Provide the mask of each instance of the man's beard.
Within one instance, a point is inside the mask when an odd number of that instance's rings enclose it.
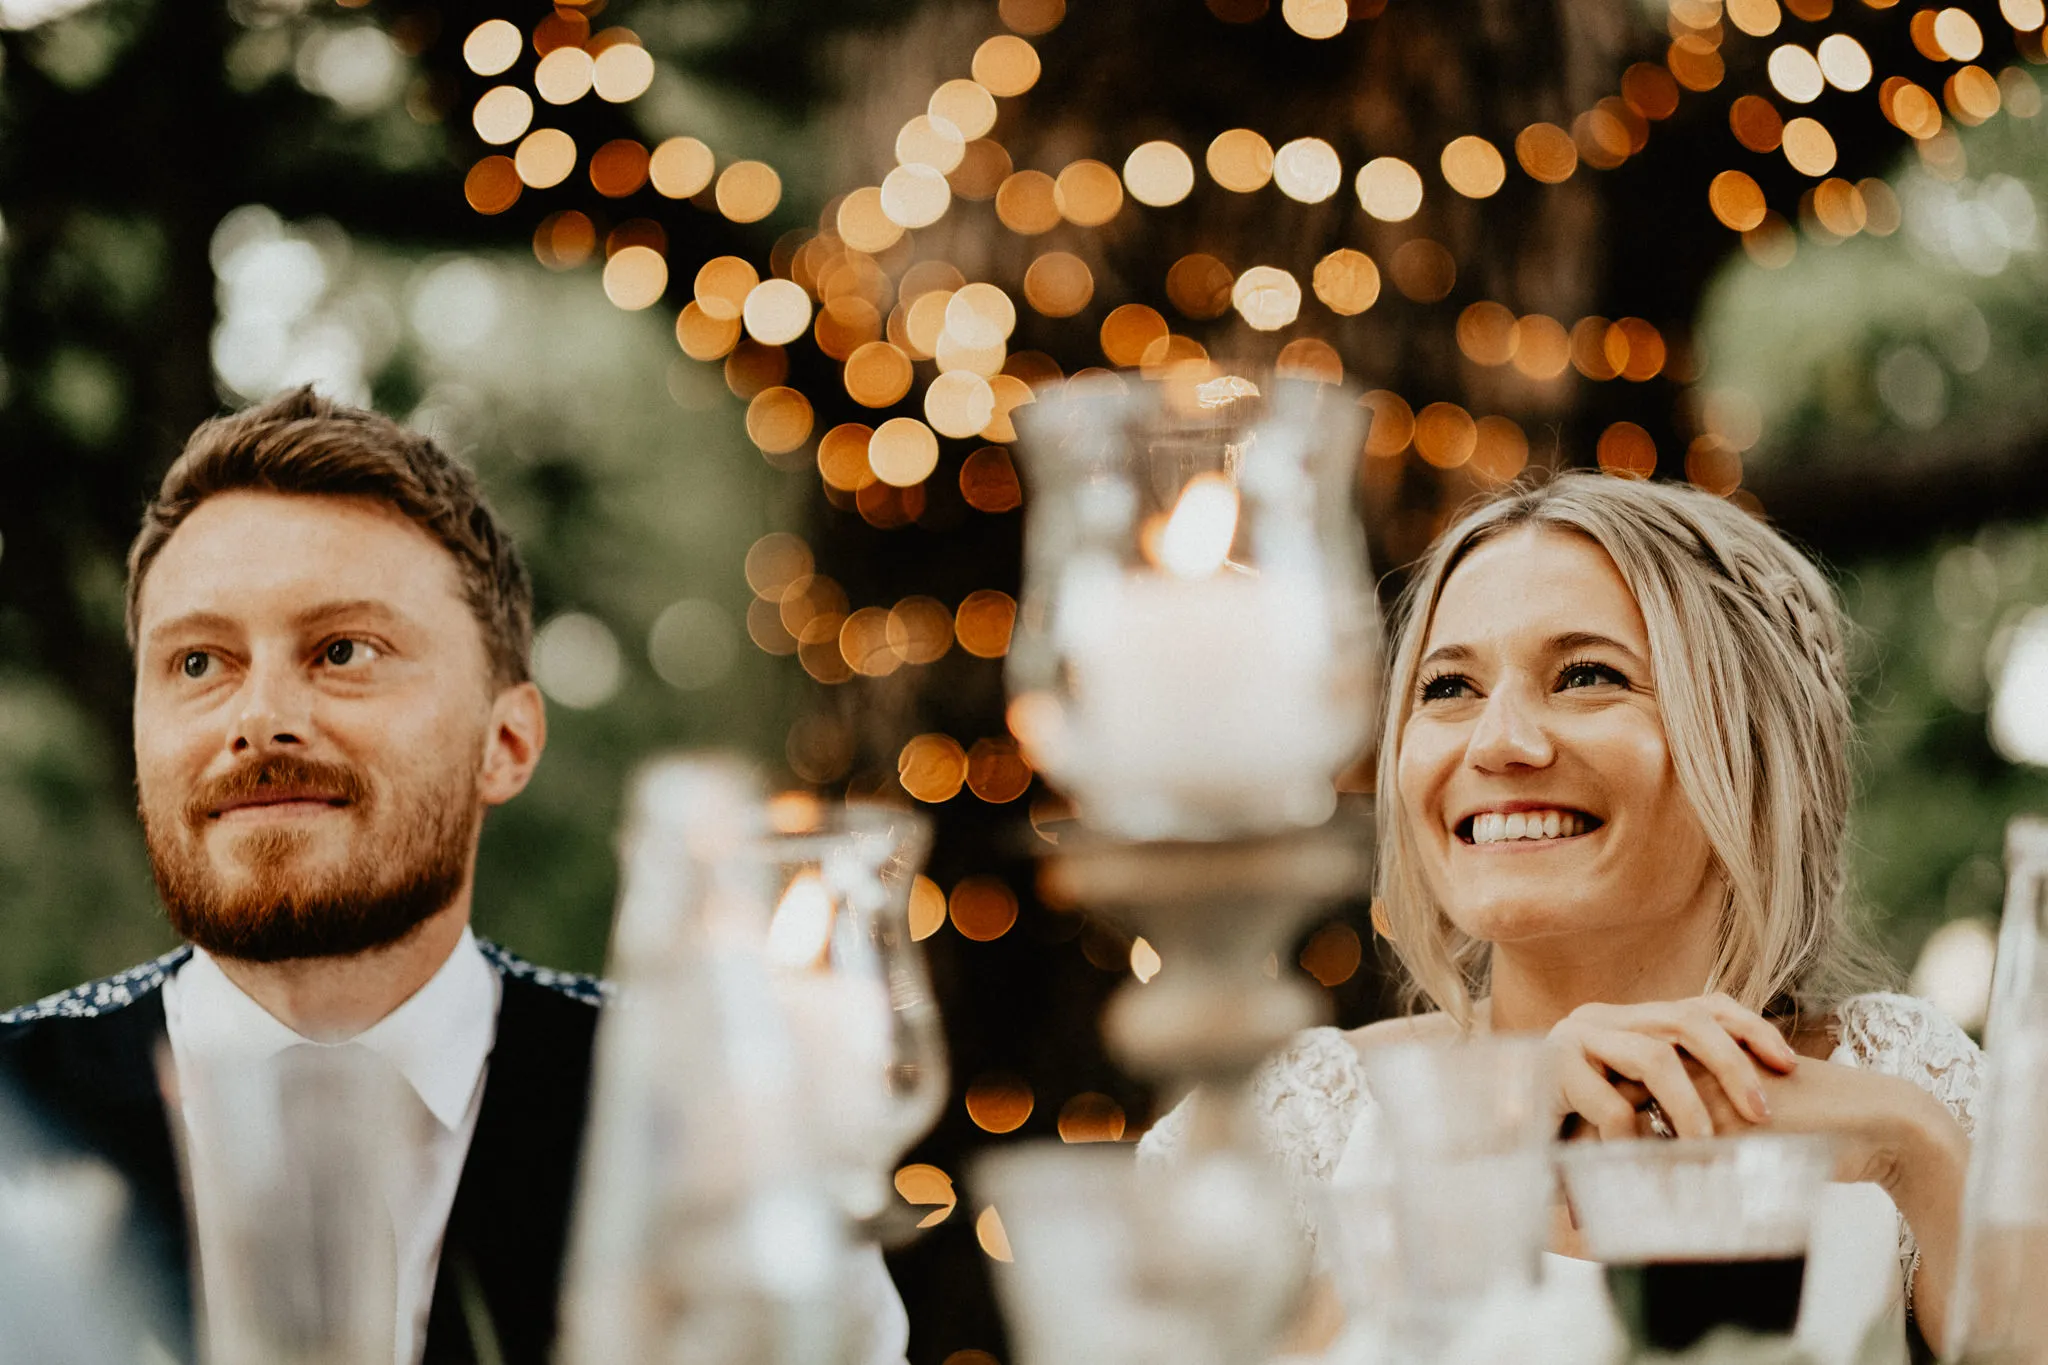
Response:
[[[464,885],[481,815],[472,773],[458,773],[439,790],[397,798],[388,812],[352,768],[277,753],[208,784],[179,809],[153,813],[147,800],[139,803],[153,875],[170,924],[183,938],[217,956],[261,962],[353,955],[396,942],[451,903]],[[230,887],[209,863],[204,841],[211,811],[272,786],[305,786],[346,801],[345,819],[360,822],[350,857],[340,868],[310,874],[293,866],[314,839],[302,828],[260,828],[240,834],[238,852],[248,874]]]

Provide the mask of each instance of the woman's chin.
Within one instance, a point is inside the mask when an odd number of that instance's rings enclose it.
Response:
[[[1587,932],[1625,927],[1632,918],[1625,913],[1603,913],[1600,906],[1588,904],[1582,892],[1577,894],[1547,895],[1518,894],[1465,902],[1448,915],[1466,936],[1497,945],[1558,938]]]

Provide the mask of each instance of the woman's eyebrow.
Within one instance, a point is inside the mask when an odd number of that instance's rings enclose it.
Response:
[[[1419,662],[1418,667],[1424,667],[1441,662],[1468,662],[1474,658],[1474,652],[1470,647],[1459,644],[1445,644],[1431,651]]]
[[[1640,663],[1640,656],[1633,648],[1614,638],[1594,632],[1574,631],[1553,636],[1546,644],[1551,653],[1567,653],[1581,650],[1602,648],[1614,650]]]

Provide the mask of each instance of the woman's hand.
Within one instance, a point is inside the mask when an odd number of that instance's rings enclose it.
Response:
[[[1799,1070],[1799,1056],[1771,1023],[1724,994],[1682,1000],[1628,1005],[1593,1003],[1579,1007],[1553,1027],[1548,1036],[1555,1056],[1555,1107],[1560,1122],[1576,1115],[1592,1125],[1604,1140],[1638,1135],[1638,1109],[1653,1098],[1680,1137],[1701,1137],[1772,1121],[1772,1107],[1765,1090],[1765,1075],[1782,1078]],[[1720,1122],[1706,1092],[1719,1099]]]
[[[1910,1080],[1816,1059],[1798,1059],[1783,1039],[1775,1050],[1751,1028],[1725,1029],[1723,1043],[1740,1039],[1748,1058],[1762,1058],[1766,1066],[1735,1067],[1724,1049],[1717,1063],[1704,1059],[1688,1033],[1675,1046],[1645,1033],[1634,1043],[1608,1036],[1617,1023],[1708,1003],[1689,1000],[1668,1005],[1583,1007],[1558,1025],[1551,1037],[1582,1050],[1576,1064],[1567,1049],[1564,1075],[1585,1102],[1571,1101],[1572,1111],[1596,1122],[1603,1137],[1635,1135],[1635,1110],[1656,1098],[1682,1136],[1730,1135],[1760,1127],[1782,1132],[1825,1134],[1836,1139],[1835,1182],[1876,1182],[1890,1195],[1914,1232],[1921,1254],[1912,1303],[1922,1334],[1938,1349],[1944,1344],[1948,1302],[1957,1254],[1962,1190],[1969,1154],[1969,1139],[1942,1103]],[[1629,1058],[1634,1071],[1610,1061],[1604,1084],[1594,1085],[1586,1074],[1599,1056]],[[1649,1042],[1677,1052],[1681,1086]],[[1742,1105],[1732,1098],[1753,1082],[1763,1094]],[[1695,1034],[1704,1029],[1695,1010],[1690,1021]],[[1601,1108],[1605,1123],[1588,1110]],[[1730,1017],[1724,1005],[1714,1017]]]

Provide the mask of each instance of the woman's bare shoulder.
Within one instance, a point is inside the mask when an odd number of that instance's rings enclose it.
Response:
[[[1446,1013],[1430,1012],[1422,1014],[1384,1019],[1344,1033],[1344,1038],[1362,1058],[1375,1048],[1393,1043],[1437,1040],[1456,1036],[1460,1031],[1458,1025]]]

